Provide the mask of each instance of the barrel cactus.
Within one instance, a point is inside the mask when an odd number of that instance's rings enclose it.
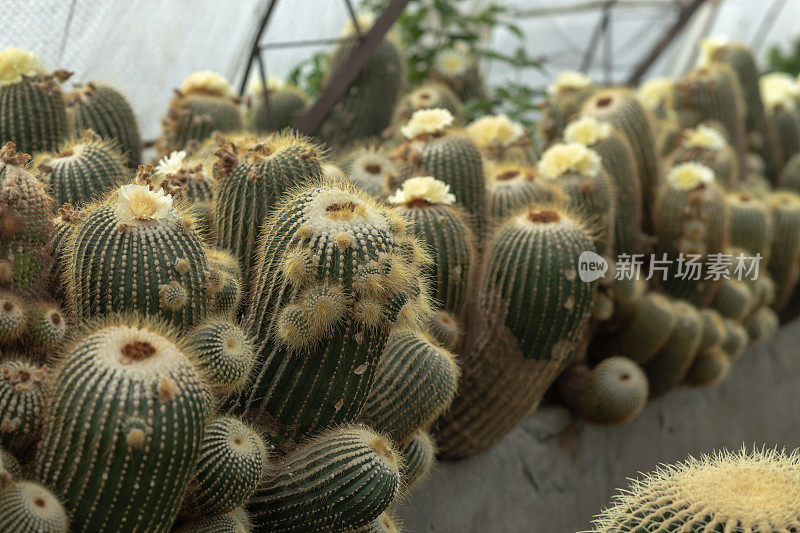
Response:
[[[463,102],[486,96],[485,83],[481,75],[478,58],[470,49],[466,41],[458,41],[451,47],[439,50],[433,58],[433,63],[429,72],[431,79],[447,84]]]
[[[254,361],[252,342],[245,332],[236,324],[223,318],[212,318],[202,322],[186,336],[186,342],[195,352],[195,362],[212,391],[221,397],[240,392],[248,384]]]
[[[402,97],[397,106],[393,123],[396,127],[410,120],[414,112],[423,109],[443,108],[449,110],[454,117],[454,125],[459,126],[464,126],[464,114],[462,101],[446,84],[435,82],[428,82],[421,85]]]
[[[760,88],[763,98],[767,124],[767,128],[774,128],[780,147],[784,163],[800,151],[800,110],[798,110],[798,100],[800,100],[800,90],[796,79],[785,73],[774,72],[760,77]]]
[[[518,163],[506,163],[487,164],[486,175],[486,189],[487,215],[493,227],[500,224],[509,216],[532,204],[539,204],[548,205],[563,200],[563,192],[552,182],[541,177],[536,167]]]
[[[308,104],[308,97],[301,89],[278,78],[269,78],[265,88],[259,79],[249,87],[250,108],[247,113],[249,122],[253,130],[260,134],[272,131],[280,131],[290,126]]]
[[[584,103],[593,93],[596,89],[589,78],[581,73],[573,71],[564,71],[559,74],[554,82],[547,87],[547,100],[540,120],[537,127],[539,134],[547,146],[561,137],[567,124],[574,116],[578,115]]]
[[[405,492],[409,491],[429,474],[435,465],[437,449],[434,441],[429,432],[425,430],[419,429],[413,434],[404,447],[400,450],[403,460],[400,472],[401,476],[402,487]]]
[[[682,301],[675,301],[673,307],[676,317],[675,326],[665,344],[644,366],[650,385],[650,397],[655,398],[663,395],[681,383],[690,367],[701,341],[702,333],[702,319],[696,309],[691,305]]]
[[[45,367],[21,358],[12,357],[0,362],[0,445],[13,451],[23,450],[32,444],[40,437],[45,405],[45,380],[48,372]]]
[[[345,152],[338,161],[339,166],[347,179],[355,185],[376,198],[385,198],[395,189],[399,181],[399,169],[397,165],[380,147],[373,145],[366,145],[353,148]]]
[[[697,163],[708,167],[714,171],[716,180],[719,184],[727,189],[735,189],[739,180],[739,156],[728,143],[723,132],[716,128],[702,123],[696,127],[685,130],[680,144],[671,155],[668,166],[674,166],[684,163]]]
[[[7,533],[68,533],[69,518],[61,502],[45,487],[37,483],[29,481],[20,481],[9,485],[0,491],[0,530]]]

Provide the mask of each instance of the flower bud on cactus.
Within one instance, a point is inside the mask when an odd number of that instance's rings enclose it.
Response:
[[[374,429],[389,436],[400,445],[404,445],[417,429],[432,422],[449,407],[457,388],[459,372],[458,366],[453,355],[416,331],[397,331],[389,337],[376,373],[376,377],[362,414],[363,419]]]
[[[124,95],[113,87],[104,84],[93,82],[89,82],[77,86],[65,96],[68,116],[73,126],[73,131],[82,131],[90,129],[96,132],[101,138],[116,142],[122,152],[126,166],[135,169],[141,161],[141,155],[142,143],[139,128],[132,107]]]
[[[336,424],[355,420],[364,405],[391,326],[420,324],[431,312],[419,280],[421,255],[413,252],[420,247],[407,232],[403,220],[364,194],[339,184],[312,186],[298,190],[277,207],[264,226],[262,238],[257,248],[258,266],[252,280],[253,298],[245,317],[245,329],[258,342],[253,385],[234,402],[233,412],[243,414],[267,431],[276,442],[300,438]]]
[[[169,530],[177,515],[184,494],[197,462],[209,405],[208,393],[194,366],[171,336],[152,326],[132,320],[111,320],[104,326],[93,328],[66,352],[48,383],[50,405],[44,423],[43,437],[36,458],[36,475],[61,498],[72,519],[72,527],[78,531],[116,530],[127,528],[159,532]]]
[[[154,168],[151,177],[154,187],[162,187],[168,194],[185,199],[191,203],[203,203],[212,202],[217,184],[215,180],[208,170],[209,164],[204,165],[203,161],[192,157],[188,157],[186,151],[175,151],[161,159]]]
[[[241,265],[245,288],[250,283],[256,260],[255,251],[256,245],[262,238],[262,226],[269,212],[287,191],[318,178],[322,172],[320,164],[320,149],[307,138],[291,133],[284,133],[270,138],[262,142],[254,138],[238,144],[223,143],[216,153],[217,161],[214,174],[218,182],[215,199],[215,215],[217,246],[227,250],[237,257]]]
[[[324,432],[304,445],[268,471],[266,479],[248,505],[256,530],[276,533],[342,531],[367,525],[387,509],[397,494],[400,486],[400,467],[402,460],[387,439],[368,429],[357,426],[344,426]]]
[[[236,324],[224,319],[211,319],[203,322],[187,335],[186,343],[195,351],[197,367],[203,372],[205,380],[213,392],[220,396],[225,396],[232,393],[238,393],[247,385],[254,362],[253,344],[246,334]]]
[[[592,369],[580,364],[567,369],[558,382],[559,395],[570,408],[580,417],[592,423],[605,424],[621,424],[633,419],[641,412],[648,398],[648,383],[646,375],[636,363],[627,358],[616,356],[604,360]]]
[[[51,252],[51,240],[53,232],[53,202],[42,183],[26,170],[29,155],[15,151],[14,143],[8,142],[0,150],[0,287],[9,289],[24,295],[41,295],[46,289],[52,261]]]
[[[352,149],[344,154],[339,161],[339,165],[347,180],[351,181],[355,186],[365,191],[375,198],[382,199],[389,195],[396,187],[399,181],[399,169],[396,163],[376,146],[368,145]]]
[[[798,526],[797,492],[800,488],[800,457],[796,451],[789,455],[775,450],[756,450],[749,452],[743,449],[734,453],[726,451],[672,465],[668,465],[633,482],[628,489],[619,493],[610,507],[603,511],[594,522],[594,533],[652,531],[790,531]]]
[[[190,517],[201,516],[210,517],[227,513],[245,504],[253,494],[264,476],[268,465],[268,450],[262,438],[252,429],[240,420],[229,417],[222,417],[208,424],[205,429],[194,477],[190,483],[184,500],[182,513]]]
[[[31,154],[35,152],[55,150],[67,134],[68,129],[66,111],[59,84],[69,78],[71,74],[63,70],[47,74],[38,58],[30,51],[10,47],[0,50],[0,141],[4,142],[9,141],[15,143],[20,151]]]
[[[151,167],[140,167],[138,182],[121,187],[104,200],[87,207],[83,218],[69,236],[68,264],[65,275],[68,297],[76,317],[83,318],[104,315],[111,312],[134,312],[158,317],[179,328],[190,329],[206,315],[209,297],[206,289],[208,266],[205,249],[192,218],[173,205],[172,197],[146,184]]]
[[[486,180],[486,197],[488,216],[493,225],[502,224],[506,218],[532,204],[542,204],[546,205],[558,202],[564,198],[563,192],[552,182],[544,179],[540,176],[536,167],[515,163],[499,163],[490,165],[487,169]]]
[[[474,318],[473,332],[467,339],[459,361],[462,367],[462,380],[452,407],[438,422],[438,439],[443,455],[450,457],[464,457],[489,447],[501,438],[534,408],[580,344],[594,303],[597,281],[585,282],[578,278],[577,259],[582,252],[593,249],[591,237],[579,219],[562,209],[529,209],[513,217],[497,230],[486,249],[484,273],[476,307],[480,314]]]
[[[103,140],[90,130],[86,130],[80,137],[69,139],[61,144],[56,152],[39,154],[35,159],[34,166],[52,193],[56,205],[60,206],[66,203],[77,206],[106,195],[112,189],[123,184],[126,180],[128,170],[125,165],[125,160],[112,141]]]
[[[46,374],[46,369],[40,365],[26,361],[22,359],[11,358],[0,363],[0,445],[13,451],[23,451],[39,438],[44,415],[45,399],[44,381]]]
[[[677,319],[676,323],[665,345],[644,366],[650,385],[650,397],[655,398],[661,396],[679,384],[684,378],[695,356],[702,337],[702,320],[698,312],[692,305],[681,301],[677,301],[672,304]]]
[[[0,529],[5,533],[68,533],[69,519],[61,502],[48,490],[40,484],[29,481],[21,481],[10,484],[0,491]]]

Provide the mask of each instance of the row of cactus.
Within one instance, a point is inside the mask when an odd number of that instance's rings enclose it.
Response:
[[[709,97],[690,94],[692,74],[661,91],[657,103],[630,89],[597,86],[578,74],[562,75],[550,90],[538,145],[532,133],[503,115],[488,115],[466,125],[463,101],[484,91],[475,63],[444,54],[431,79],[401,97],[404,81],[398,43],[389,36],[323,125],[319,140],[285,129],[309,104],[297,90],[271,80],[244,99],[234,96],[228,81],[211,71],[193,74],[174,92],[156,148],[160,161],[143,165],[135,120],[118,90],[90,82],[62,96],[63,70],[48,76],[32,54],[8,48],[0,98],[0,351],[0,525],[4,531],[119,531],[399,531],[394,506],[432,468],[436,457],[461,458],[491,447],[540,404],[558,397],[581,418],[606,425],[631,421],[648,401],[680,385],[705,386],[721,382],[749,343],[768,338],[800,302],[800,196],[791,191],[799,163],[790,158],[779,177],[771,165],[793,144],[762,144],[752,158],[739,151],[781,111],[775,127],[792,128],[793,107],[773,95],[778,82],[764,80],[769,112],[749,117],[742,94],[746,68],[733,59],[711,59],[700,68],[727,72]],[[754,281],[612,280],[616,256],[650,252],[673,260],[681,254],[762,253],[761,275]],[[609,276],[587,281],[579,275],[578,258],[588,251],[610,262]],[[351,47],[348,43],[332,52],[329,76],[334,76]],[[20,101],[32,115],[3,119]],[[742,112],[719,112],[729,97]],[[358,18],[359,31],[368,31],[370,21]]]

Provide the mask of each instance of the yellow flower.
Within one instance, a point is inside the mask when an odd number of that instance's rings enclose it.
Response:
[[[670,100],[674,83],[671,79],[664,77],[657,77],[642,83],[638,89],[637,93],[640,101],[648,108],[652,110],[656,109],[661,106],[667,104]]]
[[[434,61],[434,66],[438,72],[445,76],[452,77],[458,77],[464,75],[469,69],[472,62],[472,58],[468,51],[460,50],[456,48],[445,49],[436,54]]]
[[[433,109],[425,109],[416,111],[406,125],[401,128],[401,134],[409,140],[424,134],[432,134],[440,132],[452,124],[454,118],[449,110],[441,108],[435,108]]]
[[[443,204],[448,205],[453,204],[456,200],[454,194],[450,193],[450,186],[442,181],[429,176],[423,177],[416,177],[406,180],[394,194],[387,199],[391,204],[405,204],[417,199],[426,201],[432,204]]]
[[[129,184],[119,188],[117,195],[117,205],[116,214],[120,223],[135,225],[139,221],[164,219],[170,214],[173,200],[172,196],[168,195],[160,188],[156,191],[151,190],[148,186]]]
[[[701,164],[695,163],[683,163],[672,168],[667,177],[667,181],[673,188],[683,190],[691,190],[701,185],[710,183],[714,181],[714,172],[709,168]]]
[[[559,143],[552,146],[543,154],[538,166],[539,173],[545,179],[556,179],[568,172],[574,172],[591,177],[597,176],[601,167],[601,158],[596,152],[579,143]]]
[[[504,114],[498,115],[488,115],[474,121],[466,129],[467,133],[479,147],[486,147],[494,145],[509,146],[518,140],[524,135],[525,131],[524,127],[520,124],[511,120]]]
[[[703,124],[699,124],[696,128],[692,129],[686,130],[682,144],[687,148],[696,147],[712,150],[723,150],[727,143],[725,137],[716,129]]]
[[[587,116],[571,122],[566,128],[564,132],[564,139],[570,143],[578,143],[587,146],[591,146],[600,140],[607,138],[612,132],[612,126],[607,123],[598,121],[596,118]]]
[[[582,89],[590,86],[591,82],[590,78],[580,72],[574,71],[562,71],[553,83],[548,86],[547,91],[548,95],[553,96],[560,94],[562,91],[572,89]]]
[[[191,74],[187,77],[179,88],[182,93],[187,94],[195,92],[208,93],[223,96],[227,96],[231,94],[232,90],[230,83],[225,77],[211,71],[207,70]]]
[[[10,85],[22,81],[23,76],[27,76],[31,77],[43,72],[43,65],[34,53],[30,51],[18,48],[10,47],[4,49],[0,50],[0,86]]]
[[[774,112],[776,108],[781,107],[788,110],[794,110],[797,106],[797,99],[800,98],[800,86],[795,78],[787,74],[778,72],[763,75],[759,80],[762,97],[765,107],[770,113]]]
[[[700,44],[700,55],[698,59],[698,66],[706,66],[713,61],[713,57],[717,51],[732,43],[727,37],[723,37],[709,37],[702,40]]]

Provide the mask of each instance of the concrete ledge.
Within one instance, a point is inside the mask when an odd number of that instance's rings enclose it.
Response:
[[[409,533],[568,533],[587,529],[593,516],[607,504],[617,488],[626,486],[626,478],[653,469],[659,462],[672,462],[720,447],[739,448],[743,443],[792,448],[800,447],[800,320],[782,328],[773,339],[751,348],[734,366],[727,380],[715,388],[698,390],[680,389],[648,405],[636,420],[624,426],[609,428],[590,425],[574,420],[564,408],[545,408],[533,414],[495,447],[477,456],[460,462],[440,463],[430,477],[414,490],[410,498],[398,511]]]

